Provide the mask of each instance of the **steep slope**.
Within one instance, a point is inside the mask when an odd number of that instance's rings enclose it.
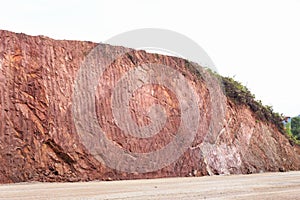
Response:
[[[79,41],[60,41],[41,36],[34,37],[0,30],[0,183],[31,181],[78,181],[124,179],[188,176],[197,176],[217,174],[253,173],[271,171],[300,170],[300,159],[297,147],[291,145],[288,140],[273,124],[259,120],[249,106],[237,104],[225,96],[222,86],[215,76],[195,64],[179,58],[148,53],[125,48]],[[90,68],[100,64],[108,66],[104,69]],[[105,140],[114,142],[101,143]]]

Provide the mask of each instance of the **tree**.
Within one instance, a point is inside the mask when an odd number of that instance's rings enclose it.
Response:
[[[285,127],[286,131],[289,136],[293,136],[293,135],[291,131],[291,122],[287,122],[285,125]]]
[[[294,136],[296,136],[297,139],[300,139],[300,118],[298,115],[297,117],[293,117],[291,120],[291,131]]]

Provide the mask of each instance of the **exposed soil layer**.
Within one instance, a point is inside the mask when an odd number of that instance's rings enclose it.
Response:
[[[0,30],[0,183],[6,183],[30,181],[64,182],[69,181],[110,180],[166,177],[200,176],[218,174],[242,174],[275,171],[300,170],[300,159],[298,147],[292,145],[284,135],[272,124],[258,120],[253,112],[246,105],[238,105],[226,98],[217,79],[194,63],[190,63],[183,59],[174,57],[148,53],[104,44],[100,44],[99,54],[114,55],[119,52],[126,52],[112,62],[99,78],[94,98],[97,122],[109,140],[127,152],[144,153],[157,151],[164,148],[176,138],[176,131],[181,128],[182,119],[189,117],[181,111],[182,101],[193,101],[193,96],[196,100],[196,106],[199,111],[197,118],[198,123],[190,144],[179,158],[157,170],[151,171],[151,165],[143,166],[147,171],[143,173],[128,171],[122,172],[105,165],[101,158],[95,151],[91,151],[97,143],[87,143],[89,135],[84,139],[81,132],[77,130],[79,126],[74,118],[74,97],[76,81],[81,67],[85,67],[84,60],[97,44],[90,42],[77,41],[55,40],[42,36],[30,36]],[[153,122],[154,117],[160,117],[165,120],[162,127],[151,137],[137,137],[126,133],[114,119],[112,95],[117,99],[125,98],[121,93],[113,92],[119,82],[125,75],[141,66],[156,65],[166,66],[182,75],[187,82],[194,92],[192,97],[178,98],[176,92],[160,84],[144,84],[133,92],[128,103],[130,118],[140,127],[150,126],[154,131],[156,126],[151,127],[151,122],[160,124],[160,119]],[[152,105],[161,105],[157,109],[164,108],[163,114],[155,109],[150,109]],[[186,127],[182,132],[188,138],[191,131]],[[165,162],[164,157],[158,157],[155,162]],[[151,68],[144,67],[146,75],[151,72]],[[95,134],[95,142],[101,139],[99,135]],[[115,157],[116,165],[120,157]]]

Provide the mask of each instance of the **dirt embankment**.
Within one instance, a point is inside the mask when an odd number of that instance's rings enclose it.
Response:
[[[76,99],[76,86],[81,69],[88,67],[82,63],[87,56],[97,45],[91,42],[71,41],[60,41],[40,36],[31,36],[4,31],[0,32],[0,183],[31,181],[75,181],[108,180],[188,176],[200,176],[212,174],[240,174],[275,171],[300,170],[299,154],[283,134],[278,131],[272,124],[257,120],[256,115],[245,105],[238,105],[227,99],[217,79],[198,66],[179,58],[154,54],[101,44],[97,52],[107,56],[125,52],[122,56],[113,61],[97,80],[95,95],[90,102],[94,103],[96,122],[108,139],[113,142],[114,148],[107,148],[107,154],[112,153],[113,160],[108,160],[107,156],[100,154],[97,148],[101,139],[99,133],[84,135],[81,128],[85,126],[74,116],[81,109],[74,108]],[[160,73],[170,73],[170,80],[175,77],[177,81],[186,80],[186,86],[192,88],[192,95],[183,92],[186,88],[180,88],[182,84],[172,91],[173,83],[167,80],[168,76],[156,75],[147,79],[151,84],[142,84],[136,88],[129,98],[127,107],[129,116],[136,125],[135,130],[145,130],[138,127],[145,127],[155,132],[146,137],[127,134],[120,124],[122,120],[116,120],[117,114],[121,111],[117,105],[125,104],[110,99],[127,99],[119,83],[128,72],[140,75],[151,74],[155,69],[152,65],[169,66],[166,70],[161,69]],[[182,155],[177,155],[175,150],[155,155],[147,166],[146,153],[162,151],[177,138],[176,133],[180,133],[187,145],[184,150],[178,145],[178,151],[182,151]],[[124,152],[130,155],[135,154],[128,159],[135,159],[146,165],[132,169],[122,162]],[[194,111],[182,109],[187,103],[194,106]],[[119,155],[111,151],[116,147],[123,149]],[[164,81],[170,86],[166,87],[158,81]],[[101,57],[97,62],[104,62]],[[115,93],[117,87],[121,90]],[[136,79],[133,83],[140,83]],[[139,155],[146,156],[140,159]],[[162,162],[161,166],[155,165]],[[134,80],[127,76],[128,80]]]

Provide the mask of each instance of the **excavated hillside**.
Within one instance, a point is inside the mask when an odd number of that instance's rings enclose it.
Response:
[[[80,41],[55,40],[42,36],[31,36],[0,30],[0,183],[11,183],[29,181],[76,181],[109,180],[186,176],[200,176],[218,174],[241,174],[277,171],[300,170],[300,159],[299,148],[290,142],[271,117],[260,117],[256,104],[247,102],[242,103],[236,102],[232,96],[240,94],[229,94],[230,98],[223,91],[228,91],[228,82],[224,82],[224,89],[219,77],[195,64],[180,58],[149,53],[126,48]],[[107,66],[101,68],[99,64]]]

